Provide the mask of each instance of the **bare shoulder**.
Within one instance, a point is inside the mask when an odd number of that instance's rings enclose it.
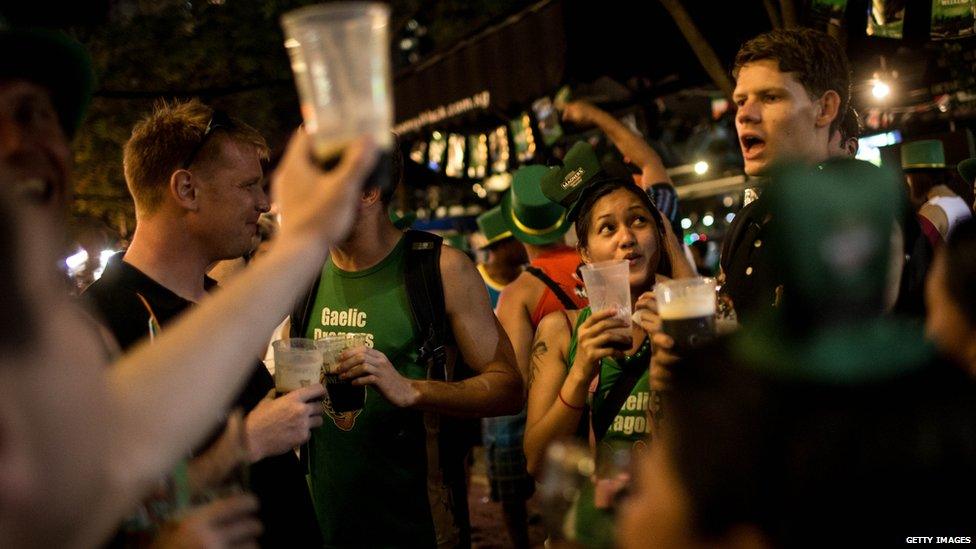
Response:
[[[473,261],[467,255],[453,247],[442,243],[440,257],[440,266],[442,275],[446,277],[453,275],[462,275],[468,272],[478,275]]]
[[[481,275],[470,258],[462,252],[444,244],[441,249],[440,260],[440,267],[447,311],[466,316],[475,315],[490,316],[494,318],[491,305]]]
[[[572,326],[576,321],[579,311],[571,310],[567,311],[559,310],[548,314],[541,320],[536,330],[536,339],[568,340],[571,334]]]
[[[530,302],[534,304],[542,294],[544,287],[543,283],[528,272],[521,272],[517,278],[506,286],[502,291],[502,295],[507,295],[509,299],[514,298],[528,307]]]

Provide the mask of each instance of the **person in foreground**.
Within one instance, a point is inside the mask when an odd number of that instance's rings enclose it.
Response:
[[[539,324],[532,353],[525,447],[529,473],[539,475],[547,446],[555,440],[579,434],[594,443],[597,462],[617,451],[636,452],[646,447],[647,435],[651,432],[648,412],[653,398],[648,385],[649,348],[648,327],[635,322],[629,330],[613,309],[595,311],[585,308],[581,310],[552,312]],[[618,259],[628,261],[632,305],[639,307],[638,298],[648,292],[660,277],[690,276],[692,272],[665,221],[648,196],[631,178],[614,176],[603,170],[590,149],[588,154],[579,154],[586,144],[579,144],[566,156],[580,159],[578,163],[554,169],[542,179],[543,189],[551,199],[571,205],[570,216],[575,218],[579,250],[585,264]],[[575,538],[587,546],[608,546],[614,542],[610,534],[613,488],[610,484],[589,485],[581,493],[576,513]],[[607,396],[618,392],[626,396],[617,403]],[[625,389],[613,390],[620,383]]]
[[[288,312],[291,303],[323,263],[328,245],[343,238],[350,227],[362,182],[376,161],[375,145],[365,140],[355,143],[335,171],[324,173],[309,160],[309,138],[299,131],[290,143],[273,184],[284,217],[280,236],[265,258],[161,334],[152,346],[139,344],[108,369],[109,358],[94,322],[71,301],[56,268],[63,234],[63,207],[71,193],[69,138],[84,110],[91,87],[68,77],[88,71],[87,55],[81,46],[59,34],[5,31],[0,34],[0,49],[31,50],[33,63],[19,63],[19,56],[6,56],[0,74],[0,133],[10,138],[0,141],[0,246],[6,259],[0,273],[5,288],[0,359],[0,547],[89,547],[101,544],[152,485],[220,423],[229,405],[250,374],[254,357],[262,353],[266,336]],[[241,496],[202,520],[253,512],[257,506],[250,496]]]
[[[969,543],[975,534],[971,508],[956,497],[976,487],[976,393],[970,378],[938,357],[913,321],[884,314],[886,281],[900,266],[893,260],[892,233],[905,205],[897,177],[858,160],[828,162],[820,171],[798,166],[778,172],[765,198],[784,223],[769,244],[778,267],[790,285],[780,307],[732,336],[686,356],[673,368],[672,391],[664,406],[667,416],[649,453],[641,457],[635,491],[622,510],[617,532],[622,547],[820,547],[841,543],[862,546],[900,545],[913,536],[942,536]]]

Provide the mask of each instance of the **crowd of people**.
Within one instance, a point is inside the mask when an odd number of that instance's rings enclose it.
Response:
[[[133,239],[77,301],[56,267],[72,190],[70,142],[91,96],[90,65],[84,48],[58,32],[0,30],[0,44],[25,53],[0,60],[0,220],[5,263],[0,395],[0,546],[319,547],[470,547],[466,465],[477,430],[482,430],[493,500],[501,501],[512,546],[529,547],[527,505],[554,444],[575,440],[592,454],[597,469],[623,452],[633,473],[586,477],[555,540],[587,547],[784,546],[900,542],[915,536],[941,536],[969,544],[976,532],[968,496],[976,487],[976,228],[972,215],[975,166],[964,162],[955,174],[938,141],[909,142],[901,149],[905,178],[854,159],[860,123],[851,102],[850,66],[838,42],[817,30],[793,29],[762,34],[742,45],[733,67],[735,120],[747,175],[766,180],[762,195],[737,213],[723,244],[719,277],[721,332],[712,343],[681,351],[663,330],[655,284],[698,274],[676,232],[675,191],[659,156],[638,135],[592,104],[580,100],[561,106],[563,119],[603,130],[625,162],[600,157],[587,142],[573,145],[557,165],[519,167],[500,205],[478,218],[486,243],[481,265],[431,234],[396,227],[387,211],[404,171],[398,148],[389,155],[390,184],[368,177],[382,157],[370,138],[354,142],[330,172],[312,162],[306,132],[297,130],[272,175],[264,173],[269,147],[255,128],[198,100],[161,102],[132,129],[121,163],[138,219]],[[320,383],[277,396],[272,375],[260,360],[275,329],[296,339],[360,335],[367,345],[343,351],[336,376],[366,391],[355,410],[340,409]],[[579,269],[608,260],[626,260],[633,318],[589,307]],[[252,256],[273,201],[281,226],[260,255],[220,285],[207,274],[219,262]]]

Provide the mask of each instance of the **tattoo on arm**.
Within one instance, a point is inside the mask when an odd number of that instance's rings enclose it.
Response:
[[[531,354],[531,366],[528,379],[528,385],[530,388],[539,370],[539,363],[542,357],[549,350],[545,342],[541,340],[537,340],[533,346]]]

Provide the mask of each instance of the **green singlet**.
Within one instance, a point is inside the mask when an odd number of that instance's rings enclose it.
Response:
[[[604,460],[609,459],[615,450],[638,450],[646,446],[651,429],[647,421],[647,413],[651,397],[648,374],[645,370],[602,439],[598,443],[596,471],[607,465]],[[585,483],[575,509],[575,525],[576,541],[590,548],[614,547],[613,526],[614,514],[612,509],[596,509],[594,500],[595,492],[593,483]],[[623,371],[617,361],[611,358],[603,358],[601,362],[596,393],[591,395],[590,410],[599,410],[611,389]],[[567,369],[574,363],[578,343],[577,336],[580,325],[592,314],[588,306],[580,311],[571,338],[567,354]],[[650,352],[648,341],[646,340],[634,355],[625,357],[625,364],[642,359],[644,354]]]
[[[458,499],[465,496],[462,474],[453,474],[454,463],[438,462],[440,451],[429,441],[422,412],[397,408],[372,387],[367,387],[364,406],[360,411],[335,413],[327,403],[323,427],[313,430],[309,444],[310,481],[317,514],[326,547],[454,547],[467,527],[466,500],[463,517],[457,512]],[[418,338],[412,319],[402,272],[405,255],[405,242],[402,238],[390,254],[374,267],[358,272],[341,271],[330,258],[323,269],[306,336],[312,338],[349,333],[365,333],[368,345],[383,352],[402,376],[413,379],[426,379],[426,369],[417,362]],[[446,466],[452,473],[441,470]]]

